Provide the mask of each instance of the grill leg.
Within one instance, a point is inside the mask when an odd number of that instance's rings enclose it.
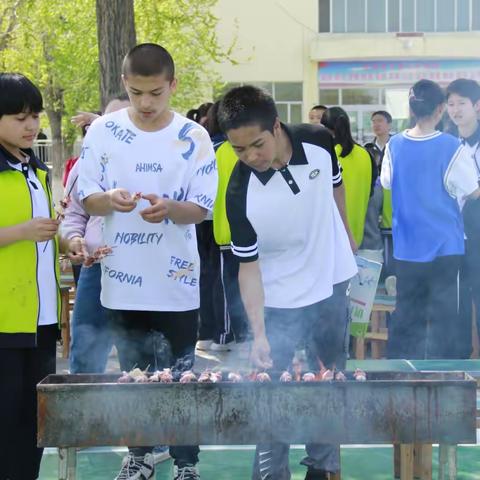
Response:
[[[59,480],[75,480],[76,476],[76,448],[58,448],[59,460]]]
[[[432,445],[426,444],[415,444],[414,457],[414,474],[415,478],[422,480],[432,480]]]
[[[457,480],[457,446],[453,445],[439,444],[439,469],[438,480]]]
[[[414,460],[414,444],[400,444],[400,480],[413,480]]]

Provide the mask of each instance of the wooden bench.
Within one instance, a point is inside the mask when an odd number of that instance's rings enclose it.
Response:
[[[378,294],[373,305],[370,320],[369,329],[364,337],[355,337],[355,357],[357,360],[361,360],[365,359],[365,353],[367,344],[370,344],[371,348],[371,357],[374,359],[380,359],[382,356],[383,349],[388,339],[388,331],[386,325],[386,313],[392,313],[395,309],[395,302],[394,298],[386,295]]]

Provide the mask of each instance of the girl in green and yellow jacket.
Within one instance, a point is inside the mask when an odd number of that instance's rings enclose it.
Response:
[[[345,186],[345,198],[348,223],[357,245],[361,245],[364,233],[365,219],[372,188],[372,159],[367,151],[353,140],[350,127],[350,122],[347,114],[341,107],[331,107],[324,112],[321,122],[332,134],[335,139],[335,150],[342,169],[342,176]]]
[[[55,356],[60,306],[58,280],[58,243],[56,237],[59,222],[54,217],[47,168],[34,154],[31,148],[39,130],[39,114],[43,108],[41,95],[37,87],[21,74],[0,73],[0,358],[0,436],[0,479],[37,479],[43,449],[36,448],[36,384],[49,374],[55,372]]]

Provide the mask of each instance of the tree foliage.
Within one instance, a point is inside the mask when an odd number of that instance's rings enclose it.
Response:
[[[58,180],[66,153],[70,151],[79,130],[70,124],[70,118],[79,110],[97,110],[99,106],[99,57],[98,53],[95,0],[2,0],[0,27],[0,69],[8,71],[17,71],[25,74],[41,89],[54,144],[54,177]],[[155,42],[164,46],[171,52],[176,64],[179,83],[173,102],[174,108],[184,111],[212,97],[212,88],[219,81],[213,69],[216,62],[231,61],[231,48],[225,51],[219,45],[216,34],[217,19],[211,11],[218,0],[134,0],[135,25],[138,42]]]

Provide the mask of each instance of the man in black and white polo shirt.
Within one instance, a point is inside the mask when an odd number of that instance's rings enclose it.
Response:
[[[240,260],[239,282],[242,298],[253,330],[252,360],[261,368],[289,369],[297,343],[305,341],[313,369],[318,370],[319,360],[329,367],[343,368],[346,362],[345,339],[348,325],[346,292],[349,281],[357,271],[352,249],[356,247],[346,224],[342,180],[334,149],[333,139],[325,129],[311,125],[286,126],[280,123],[274,101],[266,92],[250,85],[231,90],[222,101],[219,110],[219,122],[240,159],[233,172],[227,191],[227,211],[232,237],[232,251]],[[253,480],[290,479],[287,444],[257,446]],[[307,445],[307,457],[301,462],[308,467],[307,480],[327,478],[327,472],[339,471],[339,448],[331,445]]]

